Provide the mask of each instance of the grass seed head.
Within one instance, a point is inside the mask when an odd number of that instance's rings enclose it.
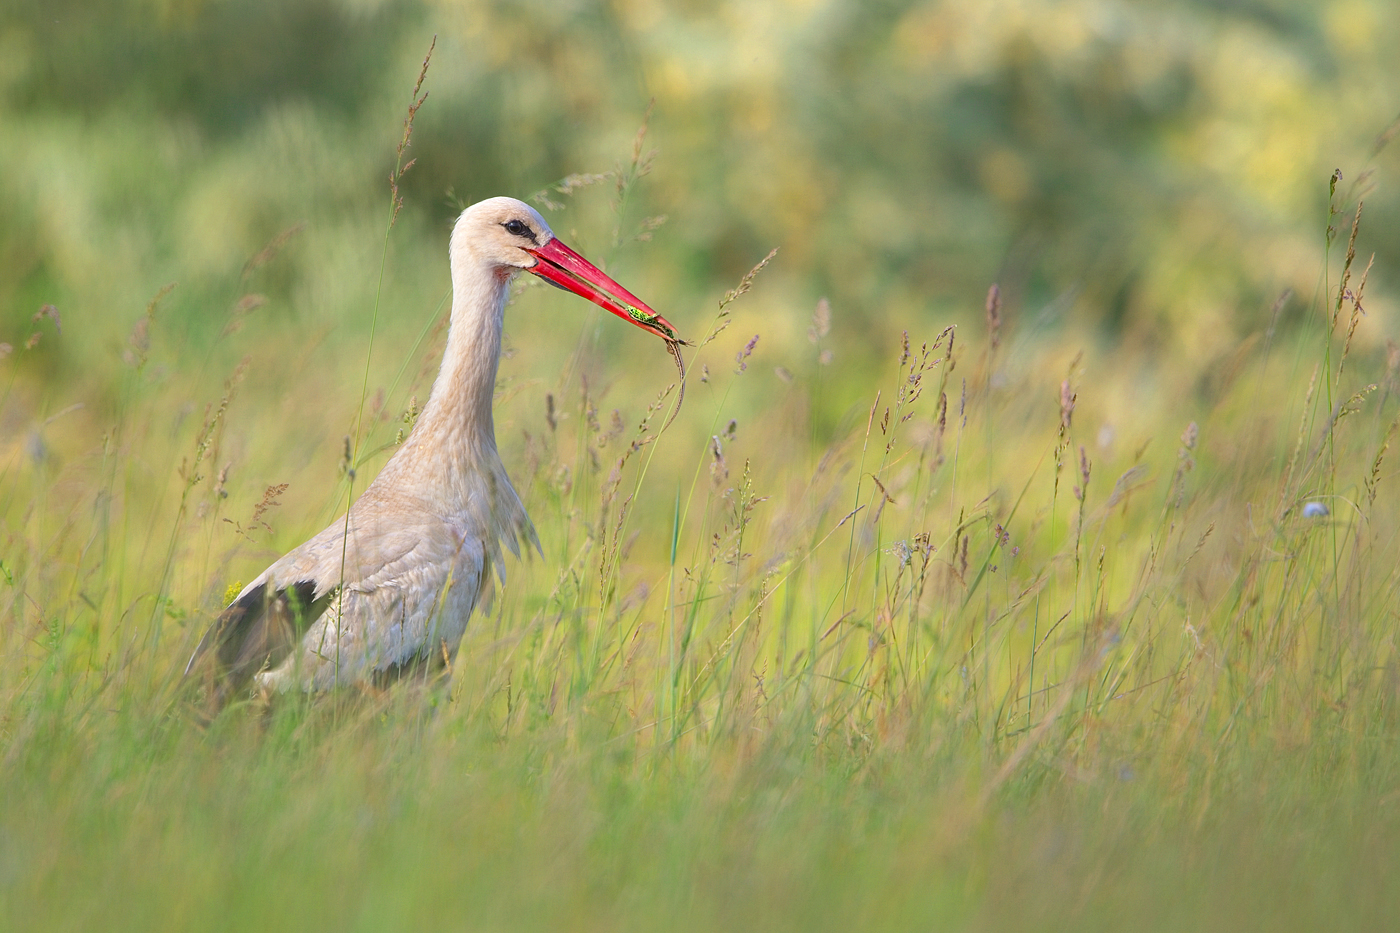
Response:
[[[814,311],[808,333],[809,342],[815,345],[823,338],[829,334],[831,326],[831,309],[830,302],[826,297],[822,297],[818,301]]]
[[[1001,298],[999,286],[994,282],[989,288],[985,303],[985,310],[988,328],[991,353],[995,353],[1000,343],[1002,322],[1001,311]]]

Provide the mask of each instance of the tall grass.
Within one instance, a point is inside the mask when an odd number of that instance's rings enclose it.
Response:
[[[0,912],[9,928],[637,927],[855,928],[924,925],[1154,928],[1372,924],[1393,909],[1398,665],[1393,644],[1400,570],[1394,490],[1397,361],[1355,352],[1366,276],[1354,273],[1360,202],[1332,208],[1351,232],[1340,275],[1307,309],[1312,324],[1241,344],[1206,385],[1181,386],[1147,354],[1019,334],[992,291],[983,332],[939,322],[892,345],[881,379],[852,403],[829,378],[842,364],[840,308],[817,304],[803,354],[767,355],[764,336],[729,324],[763,286],[772,252],[720,299],[692,360],[688,407],[663,434],[671,388],[612,373],[631,361],[595,359],[598,328],[587,328],[553,385],[525,382],[508,359],[498,400],[503,450],[541,535],[545,558],[509,568],[510,582],[473,621],[450,676],[434,686],[232,709],[205,730],[187,712],[178,673],[193,641],[231,588],[327,515],[289,516],[278,450],[229,451],[231,422],[256,446],[257,425],[285,408],[239,406],[249,362],[222,373],[150,373],[166,290],[153,297],[109,381],[113,405],[83,421],[101,427],[71,463],[56,462],[41,426],[5,448],[0,649]],[[299,469],[342,507],[356,472],[403,437],[432,366],[356,411],[341,475],[327,456]],[[639,248],[654,220],[625,237],[628,192],[650,165],[639,134],[628,166],[587,179],[612,179],[613,248]],[[296,344],[259,346],[281,368],[303,367],[311,351]],[[243,484],[242,512],[229,505],[230,463],[269,470]],[[551,187],[538,203],[561,211],[583,177]],[[218,393],[191,407],[190,386]],[[412,370],[417,344],[390,371]],[[817,417],[840,428],[818,441]]]

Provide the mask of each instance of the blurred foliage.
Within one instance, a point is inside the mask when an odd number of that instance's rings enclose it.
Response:
[[[976,308],[988,282],[1001,281],[1009,312],[1055,327],[1065,319],[1204,359],[1217,338],[1257,330],[1283,286],[1302,296],[1287,312],[1296,321],[1317,289],[1326,215],[1325,179],[1340,166],[1347,186],[1397,153],[1372,151],[1400,102],[1400,19],[1385,0],[1182,0],[1151,3],[1029,0],[686,2],[552,0],[402,3],[365,0],[50,2],[19,0],[0,13],[0,161],[0,300],[9,337],[43,300],[78,309],[112,288],[130,304],[154,290],[160,266],[183,278],[253,252],[276,231],[302,219],[324,227],[331,215],[378,192],[387,169],[394,112],[432,33],[441,36],[406,189],[419,235],[440,244],[451,188],[460,199],[533,192],[568,174],[610,168],[654,97],[651,139],[662,154],[632,213],[669,216],[648,252],[650,293],[666,304],[733,280],[771,246],[781,245],[785,295],[805,306],[829,294],[847,340],[879,342],[902,327]],[[1364,245],[1384,270],[1400,265],[1400,226],[1377,222]],[[1387,281],[1373,281],[1365,339],[1376,340],[1394,311]],[[1371,198],[1375,213],[1393,217],[1398,200],[1384,187]],[[92,258],[109,259],[108,275],[93,277]],[[191,299],[178,313],[197,316],[205,302]]]
[[[214,139],[241,131],[268,106],[288,99],[303,99],[339,115],[351,115],[392,60],[392,35],[403,26],[403,15],[384,10],[352,15],[334,0],[287,3],[259,0],[253,2],[91,3],[80,0],[16,0],[6,13],[7,51],[20,57],[9,66],[9,102],[15,112],[29,114],[75,114],[92,117],[114,109],[123,112],[151,110],[168,120],[194,122],[201,132]]]

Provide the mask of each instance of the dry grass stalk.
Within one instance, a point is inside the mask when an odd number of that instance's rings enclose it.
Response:
[[[260,268],[274,260],[290,240],[303,231],[307,225],[305,221],[301,221],[283,230],[277,234],[257,253],[248,259],[244,266],[240,275],[240,279],[246,282],[249,277]]]
[[[775,247],[758,263],[742,277],[738,285],[727,292],[720,301],[715,320],[709,332],[699,345],[703,347],[716,338],[730,324],[730,315],[729,306],[736,300],[750,290],[756,277],[771,262],[779,250]]]
[[[176,287],[173,282],[160,288],[148,303],[144,314],[135,324],[128,340],[128,348],[123,355],[124,361],[139,372],[145,368],[150,346],[150,330],[155,318],[155,314],[160,301]]]
[[[985,303],[985,312],[988,326],[990,355],[994,355],[1000,344],[1002,323],[1000,290],[998,284],[994,283],[989,287]]]
[[[1354,291],[1346,290],[1343,295],[1351,301],[1352,308],[1342,354],[1339,360],[1334,385],[1340,386],[1340,382],[1347,358],[1350,352],[1352,341],[1361,317],[1364,313],[1362,301],[1367,280],[1375,259],[1373,252]]]
[[[1355,245],[1359,229],[1359,225],[1365,201],[1358,201],[1354,215],[1345,256],[1343,269],[1332,316],[1330,322],[1329,333],[1335,331],[1342,306],[1347,296],[1347,291],[1351,273],[1351,269],[1355,256]]]
[[[403,159],[411,143],[413,128],[416,115],[428,96],[427,91],[420,94],[429,66],[436,42],[435,34],[430,43],[430,47],[423,61],[411,95],[411,100],[403,126],[403,133],[396,150],[396,164],[389,176],[391,191],[392,211],[389,226],[392,228],[402,207],[402,199],[399,188],[399,183],[417,160],[411,159],[405,163]]]

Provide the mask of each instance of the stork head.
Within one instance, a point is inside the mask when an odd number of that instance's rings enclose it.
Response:
[[[465,209],[457,221],[452,234],[451,251],[455,263],[461,259],[489,265],[509,275],[521,269],[539,276],[551,284],[585,298],[616,315],[670,342],[681,342],[672,325],[591,263],[558,239],[538,212],[523,202],[509,197],[496,197],[479,202]]]

